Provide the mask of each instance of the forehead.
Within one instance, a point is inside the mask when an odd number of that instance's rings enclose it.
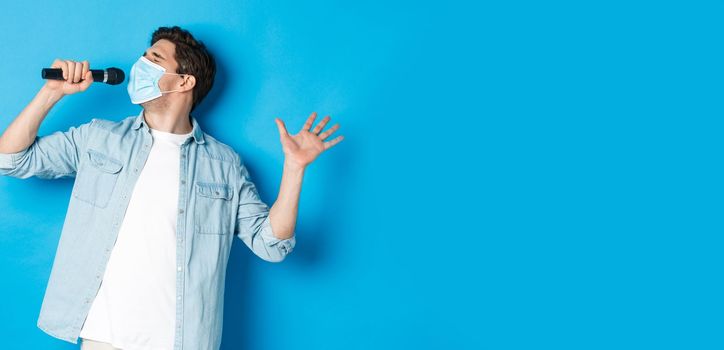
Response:
[[[149,49],[149,51],[154,51],[158,53],[163,56],[166,60],[171,61],[175,61],[174,57],[175,55],[175,44],[168,40],[164,39],[160,39],[153,44]]]

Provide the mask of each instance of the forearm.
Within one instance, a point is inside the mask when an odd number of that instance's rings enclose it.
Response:
[[[57,91],[55,92],[43,86],[33,99],[11,123],[0,137],[0,153],[13,153],[18,152],[30,146],[37,135],[40,125],[50,110],[62,97]]]
[[[299,166],[285,160],[279,193],[277,199],[270,209],[269,219],[275,236],[280,239],[287,239],[292,237],[294,233],[298,211],[298,205],[305,168]]]

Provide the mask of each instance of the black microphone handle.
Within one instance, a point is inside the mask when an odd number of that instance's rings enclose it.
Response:
[[[43,68],[41,74],[43,79],[64,80],[63,75],[62,69],[58,68]],[[91,69],[94,81],[101,82],[104,80],[105,71],[103,70]]]
[[[121,81],[115,81],[109,75],[108,70],[104,70],[90,69],[92,74],[94,82],[101,82],[115,85],[123,81],[123,74],[121,71],[117,80]],[[62,69],[58,68],[43,68],[41,72],[41,76],[43,79],[64,80],[63,75]]]

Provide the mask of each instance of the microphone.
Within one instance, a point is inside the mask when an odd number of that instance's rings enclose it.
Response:
[[[123,71],[118,68],[109,68],[105,70],[97,70],[91,69],[92,76],[94,82],[101,82],[112,85],[116,85],[121,83],[125,80],[125,75]],[[43,68],[41,74],[42,79],[65,80],[63,77],[63,73],[61,68]]]

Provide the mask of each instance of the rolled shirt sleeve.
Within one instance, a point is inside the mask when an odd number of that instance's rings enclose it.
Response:
[[[274,235],[270,221],[269,212],[269,207],[261,200],[255,185],[251,180],[248,171],[240,158],[237,164],[239,179],[239,201],[234,234],[240,239],[252,250],[254,254],[267,261],[272,262],[281,262],[291,252],[296,244],[296,235],[286,239],[279,239]]]
[[[66,131],[57,131],[45,136],[36,136],[31,145],[25,149],[14,153],[0,153],[0,175],[10,176],[23,179],[33,176],[45,179],[53,179],[63,177],[73,177],[77,174],[78,165],[90,127],[94,120],[77,126],[72,126]]]

